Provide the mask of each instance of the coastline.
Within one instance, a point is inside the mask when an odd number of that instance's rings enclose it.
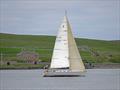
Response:
[[[92,69],[120,69],[120,63],[114,63],[106,64],[102,64],[96,63],[98,64],[94,64],[94,68]]]
[[[89,65],[86,66],[85,64],[86,68],[87,69],[120,69],[120,63],[106,63],[100,64],[102,63],[95,63],[97,64],[92,64],[92,66],[87,66]],[[43,67],[34,67],[30,66],[32,67],[0,67],[0,70],[30,70],[39,69],[43,69]]]

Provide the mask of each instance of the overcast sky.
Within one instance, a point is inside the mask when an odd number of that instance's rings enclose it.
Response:
[[[119,27],[120,21],[120,16],[119,18],[120,12],[120,4],[119,0],[0,0],[0,32],[4,33],[23,34],[43,35],[56,35],[64,15],[64,11],[67,10],[67,15],[69,20],[72,27],[73,33],[75,37],[86,38],[92,39],[111,40],[116,40],[120,39],[120,25]]]

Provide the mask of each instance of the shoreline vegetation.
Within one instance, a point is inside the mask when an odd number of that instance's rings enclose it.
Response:
[[[51,36],[35,35],[22,35],[10,34],[0,33],[0,69],[42,69],[45,65],[50,64],[50,62],[52,55],[53,50],[55,41],[55,36]],[[75,39],[81,56],[84,63],[85,65],[87,62],[86,68],[96,69],[103,69],[120,68],[120,40],[110,40],[112,41],[99,40],[89,39],[77,38]]]
[[[27,65],[23,64],[25,65],[22,64],[18,66],[14,65],[8,65],[10,66],[5,65],[1,67],[0,66],[0,70],[18,70],[16,69],[20,70],[24,70],[27,69],[25,70],[32,69],[43,69],[45,65],[40,64],[36,65],[31,65],[25,64]],[[120,64],[118,63],[106,63],[102,64],[100,63],[96,63],[98,64],[93,64],[90,66],[89,64],[85,64],[86,69],[120,69]]]

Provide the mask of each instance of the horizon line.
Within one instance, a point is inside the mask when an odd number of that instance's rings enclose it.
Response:
[[[56,35],[43,34],[22,34],[18,33],[20,34],[16,33],[9,33],[3,32],[5,33],[1,32],[0,33],[1,34],[5,34],[18,35],[25,35],[38,36],[55,36],[56,38]],[[75,37],[74,35],[74,38],[87,39],[96,40],[109,41],[117,41],[115,40],[120,41],[120,39],[109,39],[111,40],[103,39],[99,39],[93,38],[81,37]]]

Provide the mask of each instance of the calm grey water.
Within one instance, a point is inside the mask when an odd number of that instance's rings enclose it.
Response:
[[[120,69],[88,69],[85,77],[42,77],[42,74],[43,70],[0,70],[0,90],[120,90]]]

